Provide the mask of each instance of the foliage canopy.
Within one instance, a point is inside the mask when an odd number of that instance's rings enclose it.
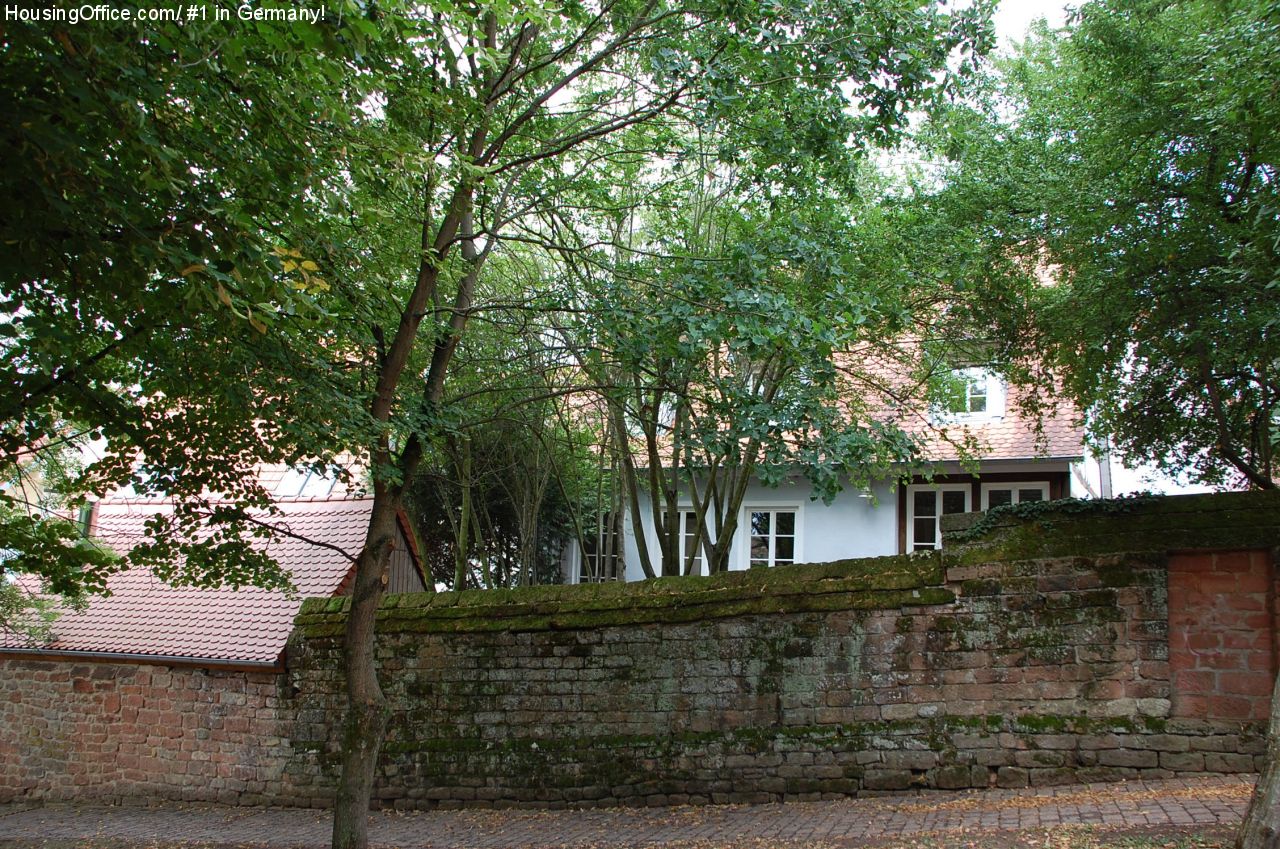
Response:
[[[970,231],[987,259],[976,294],[978,322],[997,327],[1007,356],[1041,387],[1061,386],[1087,414],[1092,433],[1131,463],[1153,462],[1167,471],[1191,470],[1202,482],[1276,486],[1275,452],[1280,440],[1280,263],[1280,129],[1280,14],[1273,3],[1250,0],[1110,0],[1083,5],[1069,30],[1038,32],[1000,68],[999,81],[979,108],[954,110],[935,130],[933,144],[956,161],[946,189],[931,201],[942,218]]]

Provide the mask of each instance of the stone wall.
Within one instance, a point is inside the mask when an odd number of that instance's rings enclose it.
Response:
[[[381,613],[379,657],[395,711],[376,797],[387,805],[568,805],[757,801],[908,789],[1007,786],[1258,769],[1264,749],[1255,700],[1245,713],[1216,713],[1246,680],[1228,669],[1276,658],[1274,545],[1280,540],[1280,502],[1272,495],[1230,495],[1026,509],[951,522],[947,555],[926,554],[644,583],[391,599]],[[337,759],[332,721],[340,709],[336,670],[343,601],[306,605],[289,664],[308,718],[295,736],[318,793],[331,784]],[[1169,645],[1169,565],[1206,559],[1213,574],[1248,563],[1231,586],[1205,576],[1206,598],[1179,596],[1177,616],[1196,619],[1227,646],[1240,623],[1226,612],[1250,609],[1261,634],[1247,653],[1224,650],[1198,660],[1224,669],[1197,667],[1204,703],[1175,692]],[[1172,550],[1217,549],[1226,543],[1241,554],[1168,554]]]
[[[390,806],[662,804],[807,799],[908,789],[1043,785],[1073,781],[1257,770],[1263,753],[1259,680],[1274,673],[1278,648],[1275,549],[1280,540],[1280,498],[1238,494],[1110,503],[1025,506],[987,516],[948,519],[946,552],[631,584],[392,596],[380,612],[378,656],[394,715],[375,791],[377,803]],[[0,798],[153,797],[321,805],[332,798],[343,703],[340,645],[346,599],[308,601],[298,619],[284,675],[9,661],[0,686]]]
[[[279,693],[284,679],[274,673],[203,669],[118,663],[95,663],[7,659],[0,670],[0,801],[89,799],[116,802],[156,799],[252,804],[267,803],[280,788],[279,778],[291,754],[286,726],[292,725]]]

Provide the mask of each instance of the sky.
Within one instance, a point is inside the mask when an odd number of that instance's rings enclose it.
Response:
[[[1036,20],[1044,17],[1051,27],[1059,27],[1065,23],[1067,6],[1078,7],[1083,0],[1072,0],[1068,3],[1058,0],[1001,0],[994,17],[996,31],[1003,47],[1007,47],[1011,41],[1021,41],[1031,24]]]

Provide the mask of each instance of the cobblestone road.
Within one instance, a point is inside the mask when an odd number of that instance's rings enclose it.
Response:
[[[823,802],[729,806],[569,811],[468,811],[373,814],[370,837],[375,846],[432,849],[546,849],[565,847],[808,847],[826,849],[981,834],[1005,838],[1023,831],[1074,825],[1145,831],[1194,827],[1231,828],[1241,821],[1255,777],[1243,776],[1060,787],[1034,790],[923,794]],[[152,847],[188,843],[216,846],[325,847],[329,841],[330,815],[311,810],[165,805],[154,807],[115,807],[56,806],[0,809],[0,846],[96,845]]]

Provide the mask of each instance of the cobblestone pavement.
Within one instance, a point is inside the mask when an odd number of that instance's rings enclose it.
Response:
[[[371,840],[376,846],[433,849],[547,849],[601,847],[805,847],[830,849],[922,839],[945,840],[960,835],[985,834],[998,839],[1022,831],[1080,825],[1109,829],[1182,832],[1188,828],[1235,827],[1242,819],[1254,782],[1253,775],[1069,786],[1016,791],[944,792],[803,803],[640,809],[625,808],[578,811],[473,810],[444,812],[376,813],[371,818]],[[168,804],[155,807],[102,807],[58,806],[0,809],[0,846],[73,846],[152,847],[190,843],[214,846],[323,847],[329,842],[330,818],[327,812],[293,809],[239,808]]]

